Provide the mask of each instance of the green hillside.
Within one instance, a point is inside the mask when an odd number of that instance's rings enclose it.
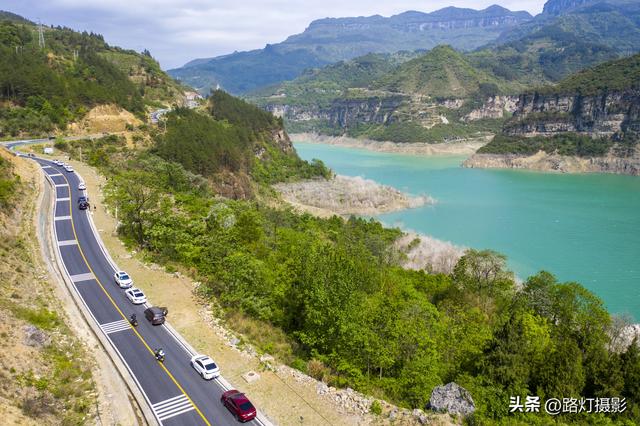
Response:
[[[205,93],[218,84],[231,93],[242,95],[298,77],[307,69],[326,65],[373,53],[393,53],[404,50],[430,49],[440,44],[449,44],[460,50],[471,50],[496,40],[503,32],[531,19],[529,13],[521,11],[516,12],[494,5],[482,10],[449,7],[429,13],[409,11],[388,17],[377,15],[365,17],[327,18],[311,22],[304,32],[290,36],[282,43],[268,44],[264,48],[246,52],[238,52],[213,58],[198,59],[168,72],[173,76]]]
[[[373,85],[373,88],[397,92],[426,95],[438,98],[445,98],[450,97],[463,98],[479,91],[481,86],[490,84],[495,86],[499,92],[515,91],[508,83],[484,71],[477,68],[461,53],[448,46],[438,46],[425,54],[403,64]]]
[[[526,85],[536,85],[559,81],[573,73],[600,63],[619,57],[619,52],[613,48],[576,35],[572,32],[555,25],[548,25],[515,41],[482,49],[470,54],[468,58],[474,65],[509,81],[517,81]]]
[[[636,52],[640,50],[640,3],[635,0],[592,0],[582,1],[578,3],[549,0],[545,6],[545,12],[537,16],[532,20],[504,33],[498,42],[512,41],[521,39],[542,29],[548,30],[569,32],[582,41],[606,46],[620,53]]]
[[[418,56],[419,52],[398,52],[393,54],[378,54],[372,53],[346,61],[342,61],[322,68],[308,70],[295,80],[284,82],[276,86],[265,88],[250,94],[246,97],[261,105],[273,103],[304,105],[311,105],[326,104],[337,97],[343,96],[350,88],[369,88],[376,81],[396,69],[398,65]]]
[[[556,94],[573,94],[578,93],[586,96],[599,94],[611,91],[619,91],[629,89],[640,89],[640,56],[639,54],[618,60],[605,63],[590,69],[585,70],[570,76],[556,85],[544,87],[538,91],[545,94],[555,93]]]
[[[65,28],[44,28],[44,48],[39,45],[36,25],[14,20],[0,21],[0,55],[3,59],[0,63],[0,137],[43,134],[57,129],[62,130],[71,122],[80,118],[92,107],[102,104],[115,104],[139,116],[144,116],[146,106],[154,106],[175,101],[181,91],[180,86],[164,73],[150,56],[109,46],[101,35],[85,32],[81,33]]]
[[[222,91],[215,91],[209,100],[209,109],[208,114],[188,109],[177,109],[168,114],[165,132],[156,136],[156,144],[153,152],[166,160],[178,162],[187,170],[213,179],[220,186],[223,180],[233,180],[234,184],[240,186],[233,197],[246,198],[253,193],[252,185],[243,176],[249,177],[257,184],[268,184],[296,179],[328,176],[328,172],[321,163],[309,164],[298,157],[283,129],[282,121],[262,110]]]

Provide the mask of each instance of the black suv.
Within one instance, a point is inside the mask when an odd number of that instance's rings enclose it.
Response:
[[[151,322],[152,325],[160,325],[165,322],[165,318],[168,312],[167,308],[163,307],[150,307],[145,310],[144,313],[147,320]]]
[[[85,210],[89,208],[90,206],[88,198],[84,196],[80,196],[78,199],[78,206],[80,210]]]

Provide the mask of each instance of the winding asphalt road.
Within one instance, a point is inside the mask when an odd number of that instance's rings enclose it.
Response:
[[[237,421],[220,401],[221,394],[231,386],[223,378],[207,381],[203,380],[190,365],[192,349],[183,343],[171,328],[164,326],[153,326],[145,319],[143,311],[148,305],[132,305],[114,281],[114,273],[118,269],[106,252],[91,220],[89,210],[79,210],[76,202],[78,197],[87,194],[77,189],[81,180],[75,172],[68,172],[49,161],[39,158],[32,158],[38,162],[54,187],[56,200],[53,220],[58,249],[63,265],[83,303],[125,366],[144,397],[160,425],[237,425]],[[164,363],[156,362],[153,349],[162,347],[167,355]],[[270,423],[260,413],[258,418],[247,424],[265,426]],[[137,315],[139,326],[134,328],[129,324],[128,319],[133,312]],[[26,142],[4,144],[10,149]],[[168,306],[168,318],[171,318],[171,306]]]

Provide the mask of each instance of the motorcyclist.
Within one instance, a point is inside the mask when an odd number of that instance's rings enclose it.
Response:
[[[135,313],[132,313],[130,317],[130,323],[135,326],[136,324],[137,326],[137,318]]]
[[[155,350],[155,356],[158,361],[164,361],[165,355],[165,353],[162,348],[159,348]]]

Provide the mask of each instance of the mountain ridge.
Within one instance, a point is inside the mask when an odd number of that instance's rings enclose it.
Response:
[[[428,13],[409,11],[389,17],[379,15],[341,18],[325,18],[312,21],[302,33],[289,36],[282,43],[268,44],[264,48],[245,52],[238,52],[213,58],[201,58],[190,61],[182,67],[168,70],[169,74],[197,88],[204,93],[218,85],[231,93],[242,94],[268,85],[295,78],[306,69],[350,59],[370,53],[392,53],[402,50],[430,49],[440,44],[450,44],[461,50],[472,50],[498,38],[502,32],[532,18],[528,12],[515,12],[495,5],[482,10],[466,9],[450,7]]]

